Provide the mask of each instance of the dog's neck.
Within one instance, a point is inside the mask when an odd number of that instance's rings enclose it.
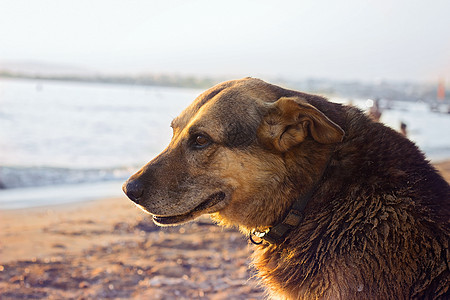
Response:
[[[290,231],[301,224],[305,216],[304,211],[307,205],[318,189],[323,179],[325,173],[331,161],[332,155],[330,155],[324,167],[321,175],[315,184],[304,194],[299,197],[295,200],[283,219],[281,221],[261,232],[256,229],[251,230],[249,234],[249,239],[253,244],[258,245],[264,242],[271,244],[280,244],[285,240]]]
[[[318,185],[315,185],[313,189],[312,189],[306,194],[297,199],[293,204],[287,214],[281,222],[269,228],[265,232],[260,232],[254,229],[250,232],[249,237],[250,241],[254,244],[259,245],[264,241],[270,244],[278,244],[284,241],[287,235],[292,229],[296,227],[302,222],[304,218],[304,214],[303,212],[307,204],[312,197],[314,193],[317,189]],[[254,239],[253,236],[259,237],[259,241]]]

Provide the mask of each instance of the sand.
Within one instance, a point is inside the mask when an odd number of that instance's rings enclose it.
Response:
[[[253,247],[244,236],[236,230],[222,228],[213,224],[208,217],[203,217],[194,222],[179,227],[161,228],[155,226],[149,217],[124,197],[66,205],[17,210],[0,211],[0,299],[99,299],[104,298],[131,299],[264,299],[263,289],[254,277],[255,271],[250,265],[250,255]],[[435,165],[450,183],[450,160]]]

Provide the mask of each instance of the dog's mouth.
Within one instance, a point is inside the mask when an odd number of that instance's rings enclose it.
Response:
[[[174,225],[184,223],[197,217],[201,215],[205,211],[219,203],[224,200],[226,196],[224,192],[218,192],[211,195],[204,201],[192,210],[186,213],[180,215],[170,216],[157,216],[153,215],[153,221],[158,225]]]

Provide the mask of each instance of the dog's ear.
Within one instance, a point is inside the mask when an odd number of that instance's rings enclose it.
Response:
[[[341,142],[345,133],[341,127],[332,121],[323,113],[303,99],[295,97],[283,97],[273,103],[269,104],[268,112],[264,118],[258,130],[258,135],[262,143],[268,147],[277,149],[279,151],[283,152],[300,143],[309,135],[316,141],[323,144],[329,144]]]

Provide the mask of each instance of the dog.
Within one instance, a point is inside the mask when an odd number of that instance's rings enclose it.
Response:
[[[284,299],[372,299],[449,298],[449,211],[450,187],[413,143],[399,133],[371,119],[355,107],[333,103],[320,96],[285,89],[254,78],[246,78],[219,84],[206,91],[172,121],[173,138],[165,150],[127,180],[122,189],[140,208],[151,214],[155,223],[164,226],[181,224],[207,213],[222,226],[236,226],[256,244],[253,259],[258,275],[274,297]]]

